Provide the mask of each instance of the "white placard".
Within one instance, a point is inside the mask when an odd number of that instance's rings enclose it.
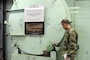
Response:
[[[34,5],[32,6],[28,7],[30,8],[25,8],[24,10],[24,14],[25,22],[44,22],[44,6],[43,5],[39,5],[39,6]]]

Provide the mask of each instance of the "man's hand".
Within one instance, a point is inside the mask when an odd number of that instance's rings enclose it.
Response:
[[[48,50],[44,50],[43,52],[44,56],[48,57],[49,55],[50,54],[46,51]]]
[[[70,60],[70,57],[66,57],[65,60]]]
[[[67,56],[67,53],[62,56],[64,56],[64,60],[70,60],[70,57]]]

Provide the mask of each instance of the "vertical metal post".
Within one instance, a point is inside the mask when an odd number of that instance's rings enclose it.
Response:
[[[2,33],[3,38],[2,36],[3,44],[3,60],[6,60],[5,51],[6,42],[4,41],[6,40],[5,37],[5,32],[6,28],[4,24],[4,20],[6,20],[6,15],[5,11],[6,7],[6,0],[1,0],[3,1],[2,6],[2,29],[3,35]]]
[[[0,0],[0,60],[3,60],[3,0]]]

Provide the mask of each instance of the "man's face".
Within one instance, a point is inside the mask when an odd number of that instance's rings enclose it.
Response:
[[[62,26],[66,31],[67,28],[67,24],[63,23],[62,22]]]

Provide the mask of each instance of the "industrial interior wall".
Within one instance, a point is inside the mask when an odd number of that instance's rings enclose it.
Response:
[[[13,54],[14,48],[12,46],[13,41],[12,40],[11,36],[7,36],[6,39],[6,60],[11,60],[11,54]],[[11,1],[7,1],[7,9],[10,9],[12,5],[12,2]],[[9,30],[9,25],[6,25],[6,29],[7,33],[5,34],[9,34],[8,28]],[[9,14],[11,13],[7,12],[6,15],[6,21],[9,17]],[[70,6],[70,4],[73,5],[72,3],[74,3],[74,1],[70,1],[71,2],[73,2],[69,4]],[[61,60],[63,59],[59,58],[57,59]],[[68,2],[69,2],[69,1],[68,1]]]
[[[77,4],[75,5],[80,7],[79,12],[80,10],[80,13],[75,15],[76,16],[75,19],[74,24],[75,22],[75,28],[77,31],[79,35],[79,41],[78,42],[80,43],[78,43],[80,46],[80,48],[78,52],[78,60],[90,60],[89,55],[90,57],[90,50],[89,52],[90,48],[89,46],[90,42],[89,44],[90,40],[90,35],[89,30],[90,32],[90,25],[89,27],[90,21],[90,14],[89,16],[90,6],[89,8],[90,4],[89,6],[90,2],[90,1],[78,1],[75,3]],[[11,54],[12,54],[14,49],[13,48],[12,46],[11,48],[11,44],[14,42],[11,41],[11,37],[9,37],[11,36],[7,37],[6,42],[6,60],[11,60]],[[12,3],[9,3],[9,1],[7,6],[9,6],[6,8],[10,8],[8,7],[11,6]],[[8,32],[8,25],[7,27],[7,34]],[[67,2],[71,2],[71,0],[70,1],[68,0]],[[7,19],[8,17],[9,12],[7,15]],[[70,4],[71,6],[73,5],[71,4]]]
[[[79,6],[79,10],[80,12],[79,13],[75,15],[75,27],[78,33],[79,37],[78,43],[80,47],[78,53],[78,60],[90,60],[90,45],[89,47],[90,43],[90,0],[88,1],[84,0],[86,1],[78,1],[76,2],[76,6]]]
[[[69,8],[74,7],[79,7],[74,5],[76,5],[76,1],[78,0],[65,0],[67,3],[69,7]],[[75,20],[75,13],[71,13],[72,24],[74,28],[75,26],[75,22],[74,24]],[[71,10],[69,11],[75,11],[75,9]]]

